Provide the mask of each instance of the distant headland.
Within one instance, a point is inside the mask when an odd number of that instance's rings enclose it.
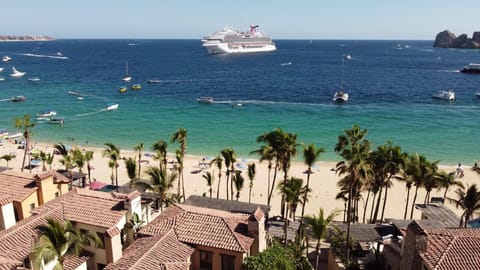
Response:
[[[48,36],[39,36],[25,35],[21,36],[11,35],[0,35],[0,42],[13,41],[51,41],[56,40],[55,38]]]
[[[456,35],[448,30],[446,30],[437,34],[434,42],[433,47],[450,48],[478,49],[480,48],[480,32],[474,32],[472,38],[468,38],[467,34],[462,34],[456,38]]]

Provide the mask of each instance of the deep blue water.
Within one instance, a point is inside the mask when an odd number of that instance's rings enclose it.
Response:
[[[216,155],[221,149],[232,146],[242,157],[260,146],[254,141],[258,135],[278,127],[298,134],[299,142],[314,143],[327,149],[322,160],[337,160],[338,156],[333,151],[338,135],[356,123],[369,130],[368,137],[376,146],[391,140],[405,151],[425,154],[429,160],[440,160],[448,165],[460,162],[469,164],[480,158],[477,140],[479,136],[480,100],[474,93],[480,91],[480,76],[458,73],[461,67],[470,62],[480,62],[480,52],[473,50],[432,49],[432,41],[378,41],[276,40],[277,51],[265,54],[209,56],[201,46],[200,40],[59,40],[52,42],[18,42],[0,43],[0,55],[10,55],[14,60],[7,64],[0,63],[5,69],[0,75],[6,81],[0,81],[0,126],[13,132],[13,118],[51,108],[58,112],[58,116],[65,117],[65,125],[59,126],[39,123],[33,130],[33,140],[79,145],[85,144],[102,147],[105,142],[112,142],[124,149],[131,149],[141,141],[148,147],[159,139],[167,140],[180,126],[188,130],[188,154]],[[353,57],[345,61],[343,81],[350,96],[349,103],[342,105],[334,104],[331,100],[342,79],[342,60],[345,53]],[[118,92],[127,60],[134,83],[142,83],[142,91]],[[458,99],[454,102],[434,101],[431,97],[434,92],[453,87]],[[119,111],[101,112],[101,107],[110,102],[120,103]],[[27,73],[23,78],[10,78],[11,65]],[[216,102],[210,105],[200,104],[195,100],[201,96],[213,96]],[[26,95],[27,101],[20,103],[8,102],[9,98],[17,95]],[[84,95],[84,101],[67,94],[72,89]],[[41,77],[38,83],[28,82],[27,77]],[[148,79],[162,80],[157,84],[147,84]],[[59,59],[56,52],[61,52],[66,59]],[[176,145],[171,145],[168,151],[173,152]],[[238,102],[244,106],[232,108]]]

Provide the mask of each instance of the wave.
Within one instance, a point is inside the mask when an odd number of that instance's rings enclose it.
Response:
[[[59,59],[66,60],[69,58],[65,56],[51,55],[43,55],[39,54],[25,53],[21,54],[23,53],[19,54],[21,55],[33,57],[48,58]]]

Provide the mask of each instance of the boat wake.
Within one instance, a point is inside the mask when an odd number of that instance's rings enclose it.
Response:
[[[6,99],[0,99],[0,103],[2,101],[10,101],[12,99],[8,98]]]
[[[69,58],[65,56],[53,55],[44,55],[28,53],[23,53],[25,54],[19,54],[21,55],[33,57],[47,58],[60,59],[65,60]]]

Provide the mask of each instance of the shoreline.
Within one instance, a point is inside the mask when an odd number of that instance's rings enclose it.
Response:
[[[340,191],[336,184],[340,178],[332,169],[336,166],[336,162],[320,160],[316,162],[311,175],[310,184],[312,191],[304,212],[309,215],[317,215],[320,208],[324,209],[326,214],[336,210],[343,210],[344,206],[343,201],[335,200],[336,194]],[[202,167],[201,163],[213,157],[187,154],[184,163],[184,172],[186,196],[208,194],[208,187],[202,175],[206,172],[211,172],[214,177],[212,197],[216,198],[218,181],[218,172],[216,167]],[[266,204],[268,170],[266,161],[261,163],[256,159],[247,158],[236,160],[245,165],[253,162],[256,166],[256,175],[253,182],[252,195],[252,203]],[[403,211],[405,204],[406,190],[403,183],[394,181],[387,200],[387,207],[385,211],[385,218],[403,219]],[[111,170],[108,165],[108,159],[102,156],[103,148],[84,146],[78,146],[82,150],[87,150],[95,152],[91,162],[92,170],[92,181],[100,181],[111,185]],[[9,162],[9,167],[20,171],[23,154],[23,149],[19,149],[17,144],[5,141],[0,147],[0,156],[14,152],[18,156]],[[307,167],[300,161],[293,161],[288,176],[301,178],[306,182],[306,173]],[[465,186],[480,182],[480,176],[468,166],[464,166],[465,176],[461,180]],[[242,170],[242,174],[245,180],[243,188],[240,193],[240,201],[248,202],[249,192],[249,180],[246,170],[236,166],[236,168]],[[152,151],[142,151],[142,171],[150,165],[158,166],[158,160],[153,160]],[[124,162],[119,159],[118,178],[119,186],[129,182]],[[271,216],[280,214],[280,201],[281,197],[278,192],[274,192],[271,203]],[[31,148],[44,151],[52,151],[53,144],[41,142],[33,142]],[[138,157],[137,151],[120,149],[120,158]],[[225,199],[225,174],[223,170],[219,198]],[[64,167],[59,163],[60,157],[56,154],[52,169],[60,169]],[[432,190],[431,197],[443,197],[444,189]],[[456,166],[442,165],[438,168],[447,172],[455,171]],[[422,203],[425,195],[425,189],[419,189],[417,203]],[[452,204],[446,202],[445,206],[460,216],[461,212]],[[454,191],[457,187],[450,187],[447,196],[456,197]],[[32,169],[33,175],[42,171],[42,165]],[[281,171],[277,176],[276,186],[283,177]],[[419,219],[420,213],[417,209],[414,213],[414,218]],[[169,152],[166,159],[171,160],[175,157]],[[0,166],[6,166],[5,160],[0,160]],[[359,204],[362,210],[365,203],[362,199]],[[339,214],[335,220],[342,220],[343,214]],[[170,192],[176,193],[176,183]],[[297,209],[297,215],[300,214],[301,205]],[[414,189],[411,189],[411,202]],[[88,173],[85,164],[84,173]],[[369,201],[368,210],[372,206]],[[72,144],[73,148],[77,146]]]

